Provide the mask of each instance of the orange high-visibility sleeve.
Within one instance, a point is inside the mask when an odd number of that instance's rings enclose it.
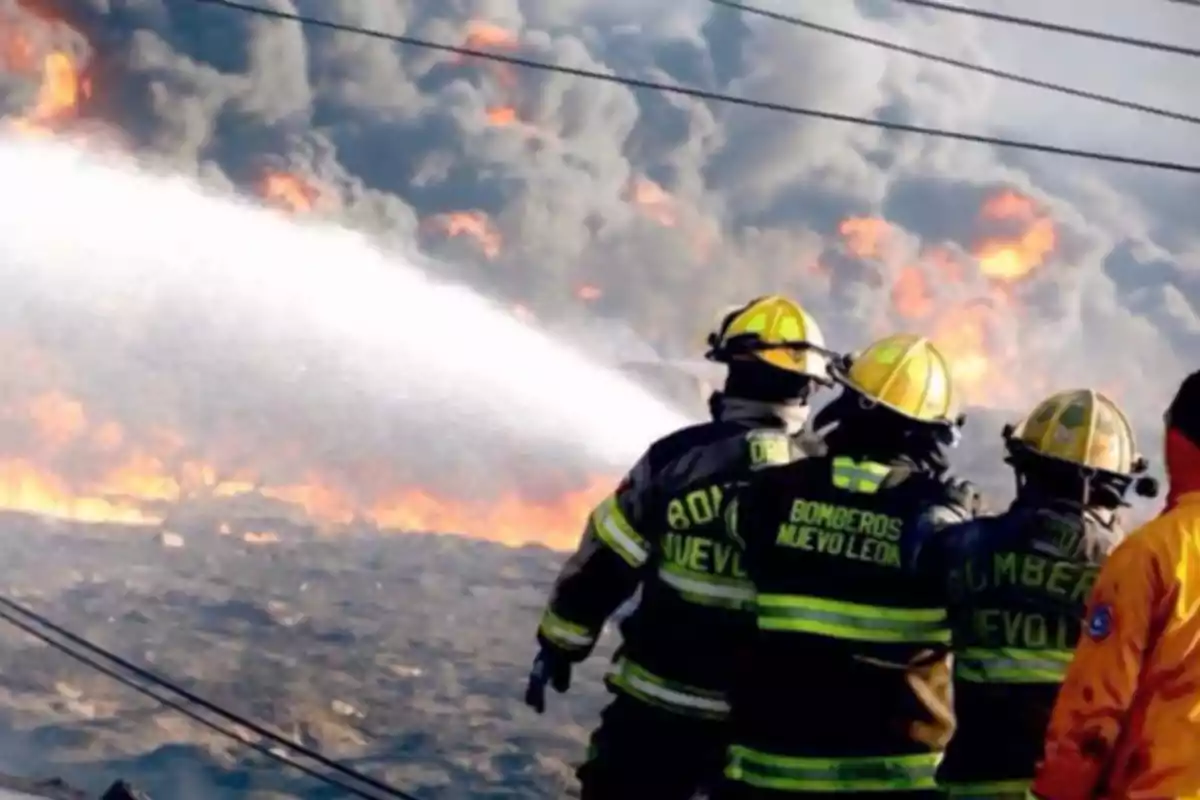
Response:
[[[1155,611],[1159,606],[1162,587],[1153,538],[1142,532],[1133,534],[1117,548],[1102,567],[1091,595],[1082,635],[1055,706],[1047,734],[1044,761],[1040,764],[1032,792],[1045,800],[1087,800],[1103,796],[1103,786],[1139,686],[1139,677],[1145,656],[1150,647]]]

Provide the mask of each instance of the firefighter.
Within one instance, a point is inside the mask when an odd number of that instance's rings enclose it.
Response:
[[[558,576],[538,631],[539,650],[525,700],[541,713],[546,683],[563,692],[569,685],[572,665],[589,656],[608,617],[640,587],[637,607],[621,624],[622,643],[605,683],[614,696],[591,739],[588,758],[578,771],[583,800],[685,800],[721,771],[726,743],[727,689],[733,632],[751,623],[752,594],[733,544],[726,539],[721,510],[725,491],[761,466],[789,461],[803,453],[796,435],[806,422],[810,395],[830,382],[827,351],[818,324],[799,304],[778,295],[758,298],[723,315],[709,339],[708,358],[728,367],[724,388],[709,399],[712,421],[680,430],[652,444],[620,484],[591,514],[579,548]]]
[[[942,557],[941,565],[930,563],[928,569],[947,573],[951,626],[953,631],[955,732],[938,771],[939,783],[949,797],[985,800],[1024,800],[1032,780],[1054,701],[1080,634],[1088,594],[1104,559],[1123,537],[1118,515],[1131,489],[1152,496],[1157,484],[1144,476],[1148,463],[1137,454],[1133,429],[1119,406],[1099,392],[1082,389],[1059,392],[1039,403],[1018,426],[1004,426],[1005,460],[1016,476],[1016,499],[1006,511],[957,526],[940,537],[941,547],[928,547],[926,558]]]
[[[1165,510],[1124,539],[1103,565],[1090,597],[1083,632],[1055,704],[1032,794],[1044,800],[1078,800],[1140,798],[1200,798],[1200,620],[1200,375],[1199,371],[1186,378],[1165,416],[1165,454],[1169,488]]]
[[[724,780],[713,797],[717,800],[836,797],[891,791],[910,797],[936,797],[934,769],[954,725],[950,707],[949,632],[943,587],[917,573],[918,553],[945,526],[972,519],[980,501],[972,485],[949,477],[948,450],[957,443],[964,418],[957,413],[951,375],[943,354],[924,338],[905,334],[886,337],[831,369],[843,392],[813,420],[823,430],[826,453],[758,472],[734,497],[725,513],[731,536],[744,544],[743,563],[756,592],[756,626],[744,666],[731,689],[731,745]]]

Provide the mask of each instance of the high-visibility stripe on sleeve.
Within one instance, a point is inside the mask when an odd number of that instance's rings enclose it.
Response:
[[[705,689],[670,680],[654,674],[627,658],[622,658],[615,665],[607,677],[609,683],[615,688],[648,704],[660,707],[683,715],[711,719],[723,719],[729,715],[730,706],[723,692]]]
[[[586,650],[594,646],[598,637],[598,633],[590,630],[585,626],[571,622],[557,615],[551,610],[547,609],[544,613],[539,628],[539,633],[552,643],[566,651]]]
[[[836,457],[833,461],[832,483],[834,487],[849,491],[866,494],[872,494],[878,491],[883,482],[891,472],[891,468],[885,465],[873,462],[858,462],[846,457]]]
[[[994,649],[967,648],[955,654],[955,677],[961,680],[974,683],[1062,683],[1073,656],[1073,650],[1000,648]]]
[[[659,579],[678,593],[681,599],[695,604],[744,611],[754,610],[755,591],[752,583],[747,580],[714,575],[690,570],[673,563],[665,563],[659,568],[658,575]]]
[[[727,778],[759,788],[798,793],[849,793],[883,791],[909,791],[936,789],[935,773],[941,756],[937,753],[891,756],[833,758],[814,758],[783,756],[766,753],[735,744],[730,750],[725,774]]]
[[[615,495],[610,495],[595,510],[592,515],[592,522],[596,532],[602,541],[632,566],[639,567],[645,564],[649,558],[649,549],[645,539],[629,522],[619,505]]]
[[[859,641],[898,643],[950,643],[947,611],[943,608],[890,608],[806,596],[768,594],[757,597],[757,625],[762,630],[803,633]]]
[[[949,797],[958,800],[1025,800],[1029,795],[1030,780],[1026,779],[1017,780],[959,783],[940,783],[939,788]]]

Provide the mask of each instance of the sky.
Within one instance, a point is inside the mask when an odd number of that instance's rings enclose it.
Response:
[[[1157,454],[1161,409],[1200,351],[1200,230],[1194,211],[1200,177],[881,131],[460,59],[367,38],[327,33],[184,0],[43,0],[37,7],[66,23],[42,34],[86,64],[92,90],[73,125],[108,130],[146,159],[230,190],[254,193],[268,170],[287,174],[315,190],[314,210],[400,246],[415,245],[437,258],[437,277],[468,283],[549,328],[596,341],[618,332],[673,358],[695,357],[718,309],[760,293],[779,291],[799,297],[820,321],[832,346],[850,351],[899,328],[933,335],[961,366],[966,400],[1014,418],[1051,391],[1085,385],[1113,393],[1136,419],[1147,453]],[[389,0],[257,0],[264,7],[608,72],[840,113],[1200,165],[1200,140],[1187,124],[1068,97],[689,0],[446,0],[436,3]],[[761,0],[765,8],[1021,74],[1200,116],[1200,60],[1084,40],[881,0]],[[1053,3],[978,0],[972,5],[1054,22],[1184,45],[1200,41],[1200,9],[1167,1],[1057,0]],[[29,105],[29,75],[12,69],[0,87],[9,111]],[[31,25],[15,0],[4,0],[10,19]]]

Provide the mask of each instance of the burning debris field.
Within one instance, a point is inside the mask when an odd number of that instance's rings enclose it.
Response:
[[[137,528],[43,521],[6,514],[3,591],[92,641],[173,678],[189,689],[296,741],[426,799],[502,796],[562,797],[600,700],[601,656],[581,672],[577,692],[539,719],[521,704],[521,690],[543,594],[559,564],[557,554],[539,547],[514,549],[462,538],[421,534],[314,539],[306,529],[277,522],[272,530],[223,532],[196,523],[159,537]],[[56,775],[95,792],[122,777],[157,797],[325,797],[328,790],[132,692],[22,634],[3,631],[0,721],[6,754],[0,769],[32,777]]]

